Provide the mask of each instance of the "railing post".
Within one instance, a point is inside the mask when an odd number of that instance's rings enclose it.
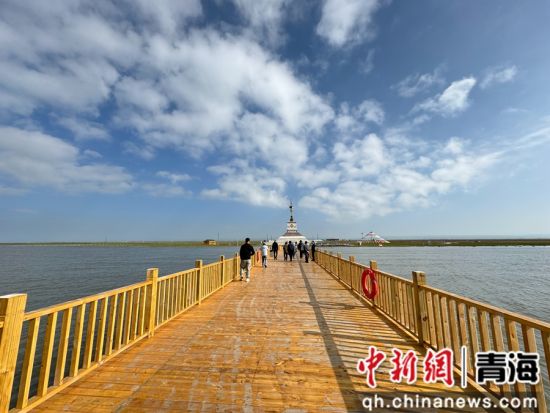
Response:
[[[147,292],[145,313],[145,317],[146,323],[148,330],[148,337],[153,337],[156,323],[156,314],[158,291],[158,268],[151,268],[147,269],[146,278],[147,281],[151,281],[151,285]]]
[[[424,341],[423,324],[424,314],[422,314],[422,309],[423,307],[420,298],[421,295],[419,286],[424,286],[426,283],[425,273],[420,271],[412,271],[413,283],[413,288],[415,300],[415,310],[417,330],[418,334],[418,338],[419,344],[423,345]]]
[[[13,294],[0,297],[0,319],[5,323],[0,331],[0,413],[8,412],[15,372],[18,353],[27,297],[27,294]]]
[[[225,265],[224,261],[225,261],[224,255],[221,255],[220,258],[220,263],[221,268],[220,272],[221,284],[221,288],[224,288],[224,281]]]
[[[378,269],[377,261],[373,260],[370,260],[369,265],[371,270],[375,271],[375,273]],[[375,301],[376,297],[374,297],[371,301],[373,306],[376,308],[376,306],[377,306]],[[381,285],[379,284],[378,284],[379,286]]]
[[[336,267],[336,271],[338,279],[341,279],[340,272],[340,263],[342,255],[341,253],[337,253],[337,258],[336,262],[337,266]]]
[[[238,279],[239,276],[240,278],[239,269],[239,259],[238,261],[239,254],[237,253],[235,253],[234,258],[234,275],[233,280]]]
[[[349,270],[350,286],[350,290],[354,291],[353,282],[353,263],[355,263],[355,256],[349,256]]]
[[[197,274],[197,303],[200,305],[202,301],[202,272],[203,272],[202,268],[203,264],[202,260],[196,260],[195,263],[195,268],[197,268],[198,269]]]

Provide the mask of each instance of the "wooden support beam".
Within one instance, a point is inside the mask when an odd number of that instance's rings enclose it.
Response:
[[[423,321],[426,317],[427,320],[427,314],[424,314],[423,309],[427,306],[422,305],[424,298],[424,293],[421,294],[421,288],[419,287],[426,285],[426,277],[424,272],[420,271],[412,271],[413,284],[414,300],[415,310],[415,318],[418,341],[420,345],[424,345],[425,339],[424,341]]]
[[[0,331],[0,413],[8,412],[10,403],[20,339],[27,298],[27,294],[12,294],[0,297],[0,318],[4,321],[2,329]]]
[[[220,288],[224,288],[225,285],[224,284],[225,262],[224,264],[225,259],[223,255],[221,255],[220,258]]]
[[[156,325],[156,311],[157,305],[158,283],[158,268],[151,268],[147,270],[146,280],[151,282],[151,284],[147,290],[146,307],[145,316],[147,329],[149,338],[153,336]]]
[[[202,299],[203,282],[202,278],[203,268],[202,270],[203,265],[203,261],[201,260],[196,260],[195,263],[195,268],[197,268],[197,301],[200,306]]]

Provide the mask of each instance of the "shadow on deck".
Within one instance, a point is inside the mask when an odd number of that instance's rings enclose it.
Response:
[[[390,356],[392,348],[408,349],[417,348],[413,340],[355,297],[330,275],[314,263],[279,261],[269,261],[269,267],[255,269],[250,283],[233,282],[197,307],[177,317],[157,330],[154,337],[140,342],[41,404],[32,411],[104,412],[171,411],[331,411],[364,411],[361,402],[364,397],[374,395],[365,383],[365,377],[356,371],[357,358],[365,357],[369,345],[373,345]],[[389,382],[389,361],[385,361],[377,373],[378,387],[375,392],[390,398],[401,392],[440,394],[463,393],[461,388],[448,390],[440,385],[427,385],[420,380],[414,387]]]

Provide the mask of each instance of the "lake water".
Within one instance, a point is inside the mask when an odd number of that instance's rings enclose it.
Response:
[[[550,323],[550,247],[364,247],[360,248],[333,248],[329,250],[341,253],[344,258],[354,254],[358,262],[369,264],[369,260],[376,260],[380,270],[411,279],[412,270],[425,271],[428,285],[484,302],[545,321]]]
[[[231,258],[239,247],[200,247],[196,248],[130,247],[21,246],[0,246],[0,295],[23,291],[28,294],[28,310],[39,308],[97,293],[144,280],[147,267],[158,267],[162,275],[193,267],[196,259],[203,259],[204,263],[214,262],[221,254]],[[425,271],[429,285],[550,322],[550,247],[369,247],[364,248],[332,248],[345,256],[354,255],[359,262],[367,263],[372,259],[377,260],[381,270],[409,278],[412,270]]]
[[[0,246],[0,295],[12,293],[28,293],[27,311],[98,293],[145,280],[147,268],[158,267],[160,276],[194,267],[196,259],[202,259],[204,264],[218,260],[221,254],[230,259],[238,251],[238,247],[174,247],[170,248],[158,247],[88,247],[66,246]]]

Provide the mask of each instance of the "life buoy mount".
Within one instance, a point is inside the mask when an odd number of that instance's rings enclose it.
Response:
[[[367,267],[363,272],[361,278],[361,284],[363,292],[366,298],[370,299],[374,299],[378,293],[378,284],[375,271]],[[369,291],[367,280],[370,280],[370,285],[371,287]]]

